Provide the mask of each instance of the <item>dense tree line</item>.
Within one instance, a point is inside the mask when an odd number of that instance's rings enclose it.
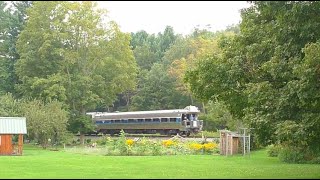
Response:
[[[236,130],[240,127],[254,128],[255,145],[260,146],[276,144],[302,154],[310,159],[320,152],[318,140],[320,136],[319,52],[320,48],[319,16],[320,3],[315,1],[251,2],[251,6],[241,11],[241,24],[229,26],[225,30],[216,32],[195,28],[193,32],[185,36],[175,33],[173,28],[168,26],[159,34],[149,34],[143,30],[129,34],[121,32],[117,24],[106,17],[106,10],[98,9],[94,2],[46,2],[18,1],[9,3],[0,1],[0,86],[1,100],[0,111],[2,116],[27,116],[29,120],[30,138],[46,142],[39,137],[54,138],[58,141],[64,140],[59,134],[70,132],[83,134],[94,129],[89,117],[84,114],[89,111],[119,111],[182,108],[191,104],[199,107],[203,113],[201,118],[205,120],[205,129],[214,130],[225,128]],[[45,117],[47,125],[40,128],[54,128],[40,135],[36,123]],[[54,127],[55,119],[61,127]]]
[[[200,60],[195,70],[188,71],[186,79],[191,85],[191,91],[199,98],[207,100],[216,99],[226,104],[234,119],[240,120],[245,125],[253,128],[259,145],[279,144],[294,156],[302,155],[304,160],[310,160],[320,152],[319,140],[320,134],[320,105],[319,82],[320,72],[319,46],[320,34],[317,30],[320,26],[320,3],[312,1],[284,1],[266,2],[253,2],[251,7],[243,10],[241,14],[240,34],[220,41],[220,46],[223,52],[221,55],[215,54]]]

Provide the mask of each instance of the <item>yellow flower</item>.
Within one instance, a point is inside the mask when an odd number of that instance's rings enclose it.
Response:
[[[163,143],[162,144],[166,147],[172,146],[176,144],[171,140],[165,140],[161,142]]]
[[[194,150],[199,150],[203,148],[203,145],[201,144],[196,143],[192,143],[192,145],[191,143],[189,147]]]
[[[217,144],[215,143],[207,143],[203,145],[205,150],[212,150],[217,147]]]
[[[130,146],[134,144],[134,141],[132,139],[128,139],[127,141],[126,139],[126,144]]]

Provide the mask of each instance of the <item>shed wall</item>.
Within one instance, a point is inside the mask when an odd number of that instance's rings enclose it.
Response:
[[[1,134],[0,137],[0,155],[11,155],[13,152],[12,137],[12,135],[6,134]]]

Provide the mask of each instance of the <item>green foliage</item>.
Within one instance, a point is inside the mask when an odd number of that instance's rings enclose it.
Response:
[[[267,152],[268,156],[273,157],[278,157],[278,153],[279,154],[281,150],[281,146],[280,145],[276,145],[272,144],[273,145],[269,145],[267,148]]]
[[[304,156],[305,154],[301,149],[294,147],[283,147],[285,148],[281,149],[278,156],[279,156],[280,161],[288,163],[305,163],[306,161]]]
[[[152,69],[147,74],[144,78],[144,85],[137,93],[133,98],[132,103],[132,110],[147,110],[164,109],[168,109],[183,108],[189,104],[190,104],[190,100],[187,96],[183,95],[178,91],[175,88],[174,82],[173,78],[168,75],[165,68],[163,64],[157,64],[159,63],[153,65]]]
[[[207,107],[207,109],[206,120],[214,123],[211,126],[215,127],[213,128],[216,129],[224,129],[226,128],[235,131],[240,125],[238,121],[238,124],[234,118],[233,118],[231,114],[228,110],[225,103],[217,101],[209,101]]]
[[[22,116],[26,117],[27,121],[27,125],[28,135],[31,140],[35,140],[39,142],[44,149],[48,146],[48,139],[51,139],[52,144],[59,144],[61,140],[63,140],[66,133],[67,129],[68,112],[63,108],[63,104],[57,101],[53,101],[45,104],[39,100],[32,100],[26,101],[21,102],[21,106]]]
[[[145,44],[140,45],[142,46],[137,46],[134,50],[134,55],[138,65],[142,69],[150,70],[152,66],[155,62],[159,61],[159,59],[156,54],[155,52],[152,52],[151,47]]]
[[[81,114],[82,113],[76,112],[72,112],[68,121],[69,124],[68,129],[70,131],[74,133],[76,133],[80,132],[80,134],[88,133],[93,131],[95,127],[92,122],[92,118],[90,116]]]
[[[179,91],[175,90],[175,79],[169,76],[167,72],[167,68],[163,61],[163,57],[165,53],[175,42],[177,38],[177,35],[175,35],[172,27],[167,26],[163,33],[155,34],[150,35],[144,31],[140,31],[136,33],[132,33],[131,36],[132,36],[131,45],[133,48],[135,58],[139,66],[140,72],[138,76],[138,84],[136,93],[133,94],[130,110],[144,110],[170,108],[184,107],[190,103],[186,102],[187,97],[180,93]]]
[[[320,136],[319,109],[319,45],[320,34],[319,30],[319,13],[320,3],[315,1],[303,2],[290,1],[284,2],[251,2],[252,6],[242,10],[241,15],[240,34],[228,37],[221,37],[219,44],[223,52],[220,56],[215,54],[200,60],[196,68],[186,73],[186,81],[190,84],[191,90],[196,97],[204,101],[212,100],[214,98],[224,102],[229,111],[234,118],[242,120],[244,125],[255,128],[256,144],[266,145],[278,142],[293,147],[306,148],[314,152],[319,152],[319,146],[315,143]]]
[[[310,163],[315,164],[320,164],[320,156],[318,157],[316,157],[310,161]]]
[[[97,140],[96,141],[97,145],[104,146],[111,140],[110,137],[102,136],[104,137],[102,137]]]
[[[7,93],[7,94],[0,96],[0,116],[5,117],[15,117],[20,116],[22,115],[21,110],[20,103],[22,102],[19,100],[14,99],[14,98],[11,93]]]
[[[126,142],[125,132],[122,129],[120,132],[120,135],[117,141],[116,142],[116,150],[117,148],[120,152],[120,155],[128,155],[128,148]]]
[[[148,139],[144,137],[142,137],[140,141],[137,142],[137,146],[136,155],[142,156],[143,155],[147,155],[148,153],[149,146]]]
[[[27,11],[28,21],[17,42],[17,47],[20,57],[19,61],[15,65],[16,72],[21,83],[17,86],[17,90],[26,98],[37,98],[46,101],[57,100],[65,103],[69,108],[71,114],[75,114],[70,121],[70,127],[73,132],[78,131],[81,133],[88,131],[90,122],[85,118],[81,116],[88,110],[94,109],[99,105],[106,107],[114,102],[118,93],[126,93],[135,89],[137,68],[134,59],[133,53],[129,46],[130,42],[130,38],[129,34],[121,33],[116,23],[110,21],[107,25],[103,23],[106,15],[106,10],[97,9],[97,3],[91,2],[35,2],[33,6]]]
[[[73,141],[74,135],[74,134],[68,131],[64,131],[63,133],[60,133],[60,142],[57,142],[57,145],[61,145],[62,144],[66,145],[70,145],[72,144],[74,140]]]
[[[26,11],[27,8],[31,7],[32,3],[31,1],[17,1],[11,2],[7,4],[6,2],[2,1],[0,4],[0,64],[0,93],[5,93],[9,92],[16,96],[16,90],[14,89],[15,85],[19,83],[14,67],[15,64],[19,58],[19,55],[16,49],[16,43],[18,36],[23,29],[27,18]],[[8,5],[7,9],[4,8]]]

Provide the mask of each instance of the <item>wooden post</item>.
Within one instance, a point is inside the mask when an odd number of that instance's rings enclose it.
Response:
[[[220,144],[219,142],[220,150],[220,155],[223,155],[223,145],[222,147],[223,143],[222,138],[222,133],[220,130],[220,139],[219,140]]]
[[[230,152],[231,150],[231,155],[233,155],[233,136],[232,135],[230,136],[231,140],[231,147],[230,150],[231,148]]]
[[[250,143],[251,139],[250,138],[250,133],[248,137],[249,137],[249,141],[248,144],[249,144],[248,151],[250,157]]]
[[[229,139],[228,141],[229,137],[229,136],[227,132],[226,133],[226,156],[228,156],[229,143]]]
[[[18,141],[18,154],[21,155],[22,155],[23,145],[23,135],[21,134],[19,134]]]
[[[246,152],[246,135],[244,134],[246,134],[245,130],[246,130],[244,127],[243,141],[243,155],[247,154],[246,153],[245,150]]]

